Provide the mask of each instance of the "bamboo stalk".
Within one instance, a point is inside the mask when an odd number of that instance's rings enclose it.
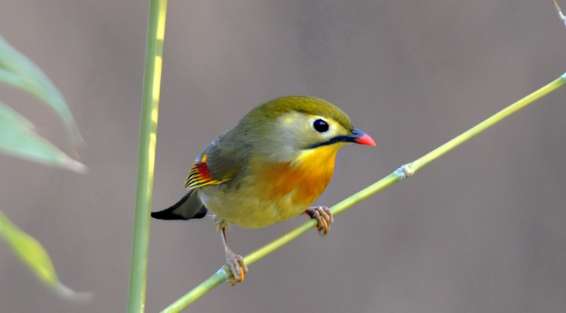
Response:
[[[400,167],[385,177],[334,205],[330,210],[335,214],[341,214],[354,205],[416,173],[433,161],[508,117],[563,86],[566,82],[566,73],[558,78],[486,119],[470,129],[414,161]],[[210,277],[164,309],[161,313],[175,313],[181,311],[227,280],[229,276],[226,268],[222,267]],[[300,236],[315,226],[315,220],[310,220],[301,225],[275,240],[251,253],[244,258],[246,264],[250,265],[262,259]]]
[[[128,313],[144,313],[147,282],[147,273],[150,227],[150,215],[152,200],[152,193],[154,178],[154,169],[157,139],[158,116],[163,55],[163,46],[165,31],[167,7],[167,0],[150,0],[147,34],[143,93],[138,158],[138,168],[135,215],[134,221],[133,248],[131,263],[130,283],[128,309]]]

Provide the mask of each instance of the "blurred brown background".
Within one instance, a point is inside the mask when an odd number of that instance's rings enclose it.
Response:
[[[357,124],[378,139],[378,149],[350,147],[340,155],[335,181],[319,202],[330,205],[433,148],[497,110],[560,75],[565,69],[566,32],[549,0],[402,1],[384,0],[339,1],[190,0],[169,2],[154,200],[155,208],[167,207],[182,194],[186,170],[200,149],[252,107],[276,96],[292,94],[318,95],[343,106]],[[566,130],[565,90],[561,90],[508,120],[435,163],[415,177],[339,216],[329,237],[322,239],[313,232],[252,267],[247,283],[233,288],[222,286],[191,307],[193,312],[566,312],[566,211],[564,204],[566,181],[564,137]],[[138,124],[142,79],[147,1],[4,0],[0,7],[0,34],[42,67],[66,96],[87,142],[80,155],[91,171],[83,176],[0,155],[0,206],[13,220],[43,242],[51,254],[63,281],[77,290],[92,291],[96,298],[88,305],[64,302],[45,289],[5,247],[0,244],[0,311],[10,313],[35,312],[123,312],[126,308],[136,170]],[[147,312],[157,312],[217,269],[224,259],[221,244],[212,224],[204,222],[180,223],[152,222]],[[0,98],[33,120],[41,133],[69,151],[62,125],[53,114],[28,95],[3,87]],[[298,219],[266,230],[232,230],[233,247],[242,254],[251,251],[304,220]]]

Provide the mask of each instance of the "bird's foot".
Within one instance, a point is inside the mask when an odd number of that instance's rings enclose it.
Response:
[[[311,218],[317,221],[316,227],[321,235],[325,235],[330,231],[330,227],[334,220],[334,216],[328,207],[324,206],[317,206],[319,207],[314,207],[307,209],[305,213]]]
[[[226,250],[226,267],[228,268],[230,276],[229,281],[232,286],[233,286],[244,281],[248,271],[248,268],[244,261],[242,256],[235,253],[230,250]]]

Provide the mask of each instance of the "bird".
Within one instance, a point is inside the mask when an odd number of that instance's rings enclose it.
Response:
[[[370,146],[376,146],[374,139],[364,131],[353,127],[350,117],[336,105],[321,98],[309,96],[284,96],[266,102],[254,108],[241,119],[236,126],[213,140],[196,159],[189,171],[185,183],[186,193],[181,199],[167,209],[151,212],[153,218],[163,220],[188,220],[209,217],[214,219],[224,247],[226,267],[229,271],[229,280],[233,285],[244,281],[249,271],[242,256],[234,252],[228,244],[227,233],[229,225],[236,225],[243,228],[263,228],[304,214],[316,221],[316,228],[322,236],[327,234],[335,218],[327,206],[312,206],[329,184],[333,175],[337,154],[346,144],[353,143]]]

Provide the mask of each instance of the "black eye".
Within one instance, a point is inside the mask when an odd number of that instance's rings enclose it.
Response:
[[[328,131],[329,127],[328,123],[325,121],[321,119],[318,119],[314,121],[313,126],[315,130],[321,133]]]

